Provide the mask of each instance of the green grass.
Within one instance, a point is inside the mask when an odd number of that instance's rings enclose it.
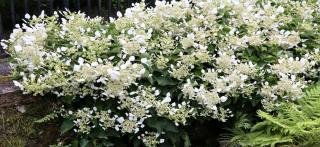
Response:
[[[36,130],[34,126],[34,124],[35,118],[34,118],[30,116],[26,116],[16,111],[10,110],[6,112],[2,112],[0,116],[0,147],[24,147],[26,144],[30,136],[34,136],[36,134]]]
[[[16,108],[12,108],[0,109],[0,147],[23,147],[28,146],[32,147],[37,146],[48,146],[56,141],[55,139],[59,136],[58,127],[55,122],[51,122],[44,124],[40,124],[35,122],[44,116],[56,106],[49,100],[45,98],[40,98],[35,102],[26,106],[25,105],[26,112],[22,113],[16,110]]]

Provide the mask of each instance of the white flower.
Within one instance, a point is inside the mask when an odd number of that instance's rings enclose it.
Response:
[[[64,63],[68,66],[69,66],[71,62],[71,60],[69,59]]]
[[[23,50],[21,46],[19,45],[15,46],[14,47],[16,52],[19,52]]]
[[[195,35],[192,33],[191,33],[187,35],[187,39],[188,38],[192,40],[196,39],[195,38]]]
[[[72,115],[73,113],[70,109],[68,112],[69,115]]]
[[[114,56],[112,56],[108,58],[108,60],[112,60],[116,57]],[[102,63],[102,60],[101,61]]]
[[[28,19],[32,18],[31,17],[28,13],[26,15],[25,13],[25,18]]]
[[[122,13],[119,11],[116,13],[119,18],[123,17],[122,16]]]
[[[37,39],[33,36],[28,35],[26,36],[25,36],[22,38],[25,44],[28,45],[32,45],[36,40]]]
[[[220,96],[220,101],[222,102],[226,102],[228,98],[226,96],[222,96],[221,98]]]
[[[131,9],[127,9],[125,12],[125,16],[130,18],[131,16],[132,18],[132,13]]]
[[[241,80],[244,81],[248,79],[248,76],[246,75],[240,75]]]
[[[140,129],[139,128],[135,128],[134,131],[134,133],[138,133]]]
[[[67,48],[66,47],[62,47],[59,49],[63,52],[67,50]]]
[[[156,90],[154,95],[157,96],[161,93],[160,92],[159,90]]]
[[[284,8],[280,6],[276,9],[277,14],[278,13],[283,13],[284,12]]]
[[[80,57],[79,57],[78,61],[79,65],[83,65],[84,61],[84,59]]]
[[[36,75],[34,74],[30,74],[31,81],[34,81],[36,79]]]
[[[98,31],[95,32],[95,37],[99,38],[100,36],[101,38],[101,33]]]
[[[134,62],[135,58],[134,56],[130,56],[128,61],[132,62],[133,60]]]
[[[90,66],[95,67],[99,65],[99,63],[98,62],[94,62],[90,64],[92,65]]]
[[[76,72],[80,71],[81,67],[80,65],[74,65],[73,71],[77,71]]]
[[[118,80],[120,75],[120,73],[116,70],[112,69],[108,69],[107,72],[112,80]]]
[[[141,47],[140,49],[140,53],[145,53],[146,51],[146,47]]]
[[[148,61],[147,58],[142,58],[141,61],[141,63],[146,64],[147,64]]]
[[[118,119],[117,117],[117,123],[118,121],[121,125],[124,121],[124,118],[123,117],[119,117]]]
[[[101,83],[106,84],[106,80],[105,82],[106,79],[102,77],[100,77],[97,81],[97,83]]]
[[[171,94],[169,93],[167,93],[165,98],[163,99],[161,103],[164,104],[162,103],[167,103],[171,102]]]
[[[40,16],[38,17],[43,18],[44,18],[45,14],[44,10],[42,10]]]
[[[109,17],[110,23],[114,23],[115,21],[116,20],[112,17]]]
[[[9,46],[8,45],[2,42],[0,43],[3,49],[5,49]]]
[[[13,82],[15,86],[20,87],[18,88],[23,89],[23,85],[19,82],[14,80]]]
[[[145,68],[144,68],[140,70],[139,73],[141,75],[143,75],[145,72]]]
[[[91,30],[91,28],[89,27],[85,30],[88,32],[92,31]]]
[[[160,139],[159,143],[164,143],[165,139]]]

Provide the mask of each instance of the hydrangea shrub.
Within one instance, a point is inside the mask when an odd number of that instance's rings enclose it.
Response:
[[[56,113],[65,120],[62,127],[62,133],[72,132],[84,138],[97,132],[107,133],[107,137],[98,138],[102,140],[112,136],[130,135],[134,139],[140,140],[147,146],[154,146],[158,144],[176,144],[170,134],[178,134],[187,140],[180,128],[187,126],[191,120],[214,119],[225,122],[242,108],[250,108],[254,111],[261,106],[266,110],[273,111],[283,102],[293,101],[302,97],[307,84],[319,81],[320,39],[320,2],[315,0],[305,1],[271,0],[182,0],[169,2],[157,1],[154,8],[147,8],[144,3],[136,3],[123,14],[117,13],[118,19],[110,18],[110,23],[99,17],[90,18],[81,13],[62,12],[53,16],[42,14],[38,17],[26,15],[25,23],[16,27],[8,40],[3,40],[1,44],[15,60],[11,63],[14,70],[15,83],[25,94],[42,95],[54,95],[61,104],[61,108]]]

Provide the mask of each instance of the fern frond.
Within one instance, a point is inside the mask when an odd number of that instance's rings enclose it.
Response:
[[[230,140],[242,146],[275,146],[283,144],[292,145],[307,146],[320,145],[320,85],[319,83],[308,90],[303,98],[294,103],[283,102],[280,106],[276,114],[272,115],[268,113],[261,110],[257,112],[258,116],[262,118],[264,121],[256,123],[251,129],[250,132],[234,134],[234,137]]]
[[[37,123],[43,123],[48,122],[55,119],[59,117],[59,116],[56,112],[52,112],[54,113],[51,113],[36,121],[34,122]]]

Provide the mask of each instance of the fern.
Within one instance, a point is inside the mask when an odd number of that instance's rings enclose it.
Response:
[[[289,103],[285,102],[280,106],[275,115],[270,114],[262,111],[258,111],[258,116],[262,118],[264,121],[256,123],[249,131],[233,129],[234,136],[229,140],[230,144],[235,144],[243,146],[271,146],[286,145],[311,146],[319,146],[320,144],[320,84],[315,85],[311,89],[306,92],[305,97],[299,100],[295,103]]]
[[[39,123],[43,123],[48,122],[55,119],[59,117],[59,116],[57,112],[53,112],[53,113],[48,114],[42,118],[34,122]]]

